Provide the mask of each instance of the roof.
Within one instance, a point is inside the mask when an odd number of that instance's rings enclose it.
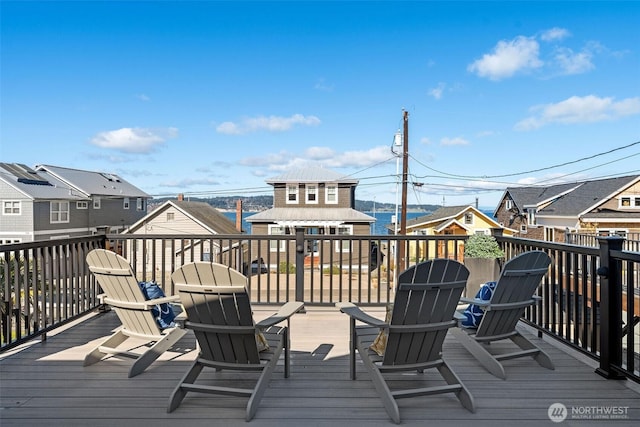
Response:
[[[266,180],[265,182],[269,184],[284,183],[336,183],[357,184],[359,180],[336,172],[331,170],[316,166],[311,166],[303,169],[292,170],[278,176]]]
[[[279,223],[281,224],[286,223],[294,225],[297,223],[300,225],[316,223],[334,223],[337,225],[345,223],[372,223],[376,221],[376,218],[350,208],[333,208],[329,209],[309,208],[299,208],[273,208],[250,216],[245,219],[248,223],[264,222]]]
[[[0,179],[27,197],[34,200],[88,200],[87,195],[79,192],[72,186],[53,176],[42,171],[36,171],[23,164],[9,163],[4,163],[0,162]]]
[[[130,232],[151,219],[160,215],[172,206],[199,223],[204,227],[208,229],[213,233],[218,234],[242,234],[236,229],[235,224],[231,221],[223,214],[209,204],[205,202],[185,201],[169,200],[155,209],[130,227],[129,232]]]
[[[461,205],[459,206],[451,206],[441,207],[432,213],[411,219],[407,221],[407,229],[422,227],[427,226],[432,226],[438,232],[454,224],[455,224],[468,231],[470,228],[458,220],[459,217],[470,210],[476,215],[481,216],[488,224],[494,224],[496,228],[500,228],[512,232],[516,231],[506,227],[502,226],[492,218],[478,209],[470,205]],[[394,225],[392,224],[387,226],[387,229],[394,230]]]
[[[580,184],[578,183],[570,183],[566,184],[560,184],[543,187],[539,186],[525,187],[508,187],[505,192],[512,199],[518,210],[523,211],[525,206],[538,205],[552,200],[570,191]]]
[[[617,193],[636,182],[640,181],[640,175],[629,176],[597,180],[587,181],[581,183],[572,191],[561,196],[551,204],[538,211],[535,215],[542,216],[546,215],[555,216],[577,216],[585,214],[610,199]]]
[[[146,193],[115,174],[109,173],[81,170],[49,165],[38,165],[34,168],[40,172],[44,171],[50,176],[54,176],[64,182],[65,182],[90,196],[121,197],[139,197],[148,198],[151,196]]]

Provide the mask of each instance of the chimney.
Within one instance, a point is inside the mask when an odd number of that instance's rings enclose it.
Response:
[[[184,199],[184,195],[183,193],[179,193],[177,196],[177,200],[179,201],[183,201]]]
[[[243,200],[239,199],[236,202],[236,229],[241,232],[243,231],[242,228],[242,201]]]

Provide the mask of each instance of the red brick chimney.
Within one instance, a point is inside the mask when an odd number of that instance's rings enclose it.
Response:
[[[242,228],[242,201],[243,200],[239,199],[236,202],[236,229],[241,232],[243,231]]]
[[[177,196],[177,200],[179,201],[183,201],[184,199],[184,195],[183,193],[179,193]]]

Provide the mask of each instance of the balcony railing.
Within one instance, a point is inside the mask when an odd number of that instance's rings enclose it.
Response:
[[[440,257],[463,260],[465,236],[401,236],[379,235],[363,236],[307,235],[299,228],[295,234],[279,236],[231,235],[107,235],[0,246],[1,325],[0,352],[35,338],[46,339],[47,332],[98,308],[100,290],[85,264],[86,253],[97,247],[106,247],[123,255],[130,263],[139,281],[157,281],[167,294],[175,294],[170,274],[183,264],[194,261],[213,261],[226,264],[246,274],[253,303],[281,303],[292,300],[304,301],[308,305],[332,305],[343,300],[362,304],[381,305],[392,301],[396,274],[419,261]],[[607,378],[628,377],[639,382],[640,252],[624,251],[624,239],[617,237],[599,238],[597,248],[516,238],[496,235],[508,259],[524,251],[538,249],[547,252],[552,257],[552,265],[539,290],[541,302],[525,311],[524,322],[599,361],[599,372]]]

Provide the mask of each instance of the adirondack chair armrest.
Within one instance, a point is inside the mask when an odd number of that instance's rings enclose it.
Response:
[[[277,324],[281,322],[290,318],[294,314],[304,309],[304,304],[301,302],[294,301],[296,302],[289,302],[285,304],[280,308],[278,312],[265,319],[261,321],[256,323],[256,327],[263,329]]]
[[[473,304],[482,307],[486,307],[490,305],[490,301],[473,298],[467,298],[463,297],[458,300],[462,303],[471,304]]]
[[[186,314],[186,312],[182,312],[176,316],[174,320],[174,323],[175,321],[177,327],[181,329],[185,329],[185,325],[188,318]]]
[[[101,303],[110,305],[115,307],[131,309],[136,310],[149,310],[154,307],[158,304],[167,303],[175,303],[179,301],[179,296],[173,296],[158,298],[151,300],[142,301],[138,302],[117,300],[110,298],[105,295],[100,298]]]
[[[359,307],[352,303],[347,302],[345,303],[337,303],[336,306],[342,312],[348,315],[353,319],[357,320],[375,327],[384,328],[389,326],[386,322],[363,312]]]

